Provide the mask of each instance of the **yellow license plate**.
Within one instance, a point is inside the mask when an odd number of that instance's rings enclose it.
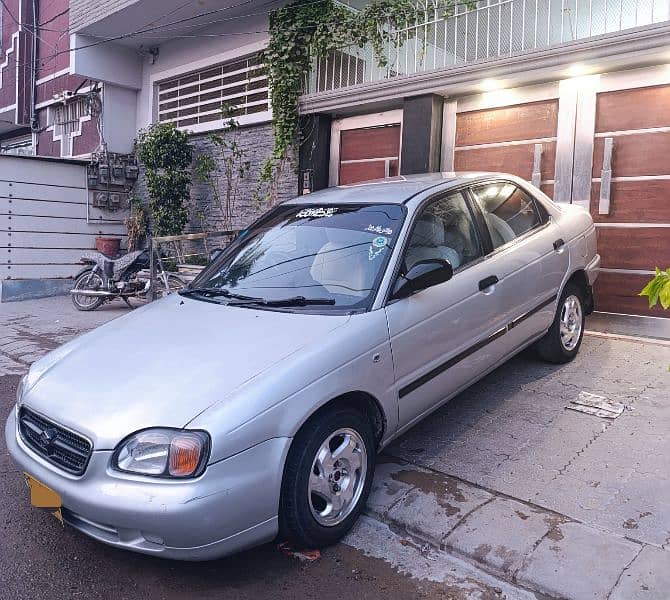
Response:
[[[30,490],[31,505],[38,508],[49,509],[52,513],[62,524],[63,522],[61,510],[62,504],[61,496],[53,490],[27,473],[23,473],[27,485]]]

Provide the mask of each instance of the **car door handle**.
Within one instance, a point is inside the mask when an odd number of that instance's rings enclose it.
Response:
[[[555,251],[559,251],[565,244],[564,240],[561,238],[560,238],[553,242],[553,247]]]
[[[483,291],[499,282],[498,276],[493,275],[482,279],[479,283],[479,291]]]

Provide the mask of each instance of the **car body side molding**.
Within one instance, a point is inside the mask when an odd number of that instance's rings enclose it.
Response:
[[[554,295],[522,315],[518,317],[507,325],[489,336],[466,349],[400,389],[399,392],[399,398],[406,396],[466,358],[507,333],[511,329],[552,303],[556,301],[558,295]]]

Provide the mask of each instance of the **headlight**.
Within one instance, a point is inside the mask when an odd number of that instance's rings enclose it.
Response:
[[[203,431],[190,431],[161,428],[142,430],[132,435],[120,444],[114,454],[112,461],[114,468],[125,472],[167,478],[183,478],[194,477],[202,473],[207,462],[210,445],[209,435]]]
[[[28,375],[27,372],[20,380],[17,388],[16,395],[16,399],[17,405],[21,403],[22,397],[24,393],[26,386]]]

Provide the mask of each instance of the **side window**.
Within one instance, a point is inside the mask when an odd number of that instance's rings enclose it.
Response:
[[[461,192],[451,194],[431,202],[423,208],[416,221],[410,237],[405,257],[405,267],[408,271],[413,265],[422,260],[438,258],[448,260],[455,270],[482,256],[482,249],[471,213]]]
[[[540,213],[536,202],[520,188],[510,182],[497,182],[473,188],[472,192],[481,209],[489,231],[494,248],[498,248],[546,222],[546,212]]]

